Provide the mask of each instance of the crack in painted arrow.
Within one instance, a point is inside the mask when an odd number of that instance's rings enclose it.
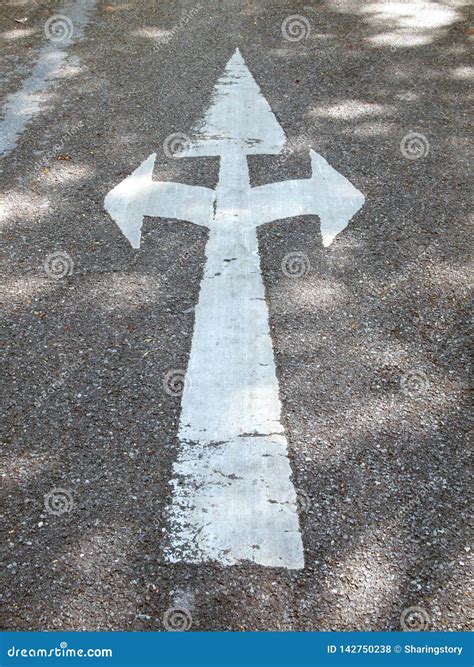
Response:
[[[215,191],[203,187],[152,181],[155,153],[106,196],[105,207],[135,249],[139,247],[144,215],[187,220],[209,228],[204,270],[183,396],[179,429],[180,451],[173,467],[172,496],[167,512],[168,533],[165,557],[170,562],[202,563],[213,560],[229,566],[247,560],[269,567],[304,568],[303,548],[285,434],[281,421],[281,409],[257,239],[257,226],[277,219],[310,214],[320,216],[323,243],[328,246],[364,203],[364,196],[318,154],[311,150],[312,178],[250,187],[247,154],[279,154],[285,145],[285,135],[237,49],[215,88],[212,104],[194,134],[194,140],[180,152],[179,157],[220,156],[219,182]]]

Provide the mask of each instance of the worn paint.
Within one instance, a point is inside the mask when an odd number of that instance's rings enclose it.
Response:
[[[257,226],[281,218],[310,214],[320,216],[323,242],[328,246],[363,203],[365,197],[319,155],[311,150],[312,178],[298,181],[288,181],[251,188],[247,162],[247,154],[277,154],[283,149],[286,137],[237,49],[216,86],[210,108],[194,132],[192,142],[181,151],[180,157],[221,156],[219,181],[215,192],[201,187],[152,181],[154,154],[107,196],[105,206],[134,248],[139,246],[144,215],[186,219],[209,228],[205,265],[185,383],[179,429],[180,450],[173,468],[171,503],[167,511],[168,529],[165,556],[168,561],[197,563],[215,561],[228,565],[250,560],[261,565],[297,569],[304,567],[303,548],[285,433],[281,421],[281,408],[257,238]]]
[[[0,157],[6,156],[15,149],[19,137],[24,131],[29,123],[40,111],[46,100],[45,93],[53,85],[66,61],[67,57],[67,48],[75,41],[83,36],[83,31],[87,24],[91,13],[96,6],[97,0],[78,0],[66,3],[61,9],[61,13],[70,20],[73,31],[72,35],[60,42],[51,42],[46,39],[39,52],[39,56],[30,76],[23,83],[20,89],[7,98],[3,108],[3,117],[0,121]]]

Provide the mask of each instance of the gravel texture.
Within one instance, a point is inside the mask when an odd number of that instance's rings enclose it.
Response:
[[[162,630],[167,609],[184,608],[185,625],[193,630],[400,630],[403,611],[416,606],[413,624],[428,630],[470,629],[470,478],[468,434],[469,159],[467,27],[464,2],[438,2],[438,25],[408,29],[402,18],[387,13],[388,3],[268,1],[99,2],[83,39],[68,47],[68,60],[42,108],[2,164],[2,223],[6,252],[2,267],[4,318],[2,352],[7,391],[3,424],[5,545],[2,628],[20,630]],[[236,567],[170,565],[163,562],[164,509],[169,499],[171,467],[176,455],[180,399],[164,392],[163,379],[170,369],[186,369],[204,259],[206,230],[180,221],[147,219],[140,251],[133,251],[102,207],[105,194],[156,150],[156,178],[215,187],[219,160],[167,158],[162,144],[172,132],[189,132],[208,105],[212,87],[237,46],[288,136],[289,148],[285,155],[249,157],[252,185],[310,176],[309,147],[320,153],[367,196],[365,205],[330,249],[322,249],[318,221],[310,217],[279,221],[258,230],[294,484],[298,488],[306,567],[296,573],[246,564]],[[0,12],[8,56],[5,62],[6,92],[14,92],[31,69],[43,38],[42,23],[62,6],[56,2],[7,2]],[[280,25],[289,14],[305,16],[312,30],[306,38],[293,42],[283,36]],[[286,254],[299,251],[307,272],[292,279],[281,270]],[[420,157],[408,159],[399,144],[411,131],[423,135]],[[62,279],[44,270],[54,252],[67,253]],[[26,25],[34,32],[14,38]]]

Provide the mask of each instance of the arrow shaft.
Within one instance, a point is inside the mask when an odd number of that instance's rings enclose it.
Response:
[[[237,227],[217,224],[211,231],[206,249],[207,258],[196,315],[191,353],[187,373],[188,380],[182,403],[180,438],[190,440],[223,441],[244,433],[282,431],[279,422],[278,388],[268,323],[268,313],[259,263],[257,240],[255,228],[247,230],[245,234]]]
[[[320,216],[323,245],[328,246],[364,202],[364,196],[315,152],[311,151],[312,178],[306,180],[281,182],[251,189],[246,154],[279,154],[287,138],[237,49],[215,88],[212,103],[194,132],[194,140],[179,153],[180,157],[221,156],[219,181],[215,193],[203,187],[153,182],[154,153],[107,195],[104,205],[134,248],[139,248],[144,215],[185,220],[209,227],[207,258],[195,320],[195,326],[182,403],[179,432],[180,450],[174,468],[172,501],[168,510],[169,526],[166,556],[170,561],[198,563],[215,560],[228,565],[247,560],[264,565],[297,568],[305,566],[286,440],[280,417],[281,409],[263,283],[260,268],[256,227],[280,218],[311,214]]]
[[[236,151],[230,151],[222,157],[218,185],[216,189],[216,210],[206,249],[206,262],[196,314],[192,348],[188,369],[188,388],[183,397],[180,436],[184,439],[224,440],[245,433],[282,431],[279,422],[278,388],[268,323],[269,318],[260,266],[256,228],[252,221],[249,204],[251,190],[246,156]]]
[[[303,554],[285,435],[280,419],[281,410],[264,287],[261,273],[256,228],[251,219],[250,206],[250,187],[246,156],[230,153],[223,158],[216,194],[216,210],[206,249],[207,258],[195,320],[194,332],[183,397],[179,432],[180,450],[174,469],[172,503],[169,511],[171,544],[166,556],[172,561],[203,562],[216,559],[228,565],[249,559],[263,565],[296,568],[303,567]]]
[[[187,221],[202,226],[210,227],[213,213],[214,192],[210,189],[205,187],[169,182],[159,182],[153,181],[150,185],[149,194],[144,214],[151,217],[157,217]]]
[[[240,228],[247,228],[250,223],[250,195],[251,191],[247,159],[246,155],[230,147],[221,155],[220,163],[219,180],[215,191],[216,199],[215,226],[228,225]]]
[[[252,218],[256,226],[278,220],[309,214],[317,214],[318,203],[314,196],[311,179],[304,179],[300,180],[291,180],[263,185],[253,188],[251,192],[251,204]]]

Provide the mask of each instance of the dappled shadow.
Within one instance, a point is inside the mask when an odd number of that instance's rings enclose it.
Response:
[[[195,593],[194,629],[399,629],[401,610],[414,604],[427,610],[431,629],[466,629],[465,573],[468,487],[466,456],[467,355],[465,325],[467,318],[467,61],[462,6],[446,10],[446,23],[417,27],[372,5],[320,2],[308,14],[305,3],[223,3],[208,6],[184,24],[182,3],[112,3],[100,7],[84,42],[71,49],[78,67],[50,90],[49,105],[20,139],[17,150],[5,161],[5,236],[10,247],[5,265],[6,373],[12,392],[6,402],[7,581],[2,625],[10,629],[162,629],[161,618],[178,590]],[[152,152],[158,151],[155,178],[215,186],[219,161],[166,158],[161,145],[172,132],[189,132],[207,104],[214,83],[237,45],[288,136],[289,150],[282,156],[253,156],[249,161],[252,185],[310,176],[309,147],[320,153],[366,195],[366,204],[330,249],[322,250],[318,221],[308,218],[279,221],[258,230],[284,416],[295,483],[303,500],[301,514],[306,570],[291,572],[246,564],[234,567],[165,565],[161,556],[166,536],[163,516],[177,444],[180,399],[165,392],[162,381],[170,369],[186,369],[204,260],[205,230],[181,221],[146,220],[141,250],[133,251],[103,208],[104,195]],[[288,13],[307,15],[313,29],[308,39],[294,44],[283,39],[279,25]],[[55,488],[68,489],[74,501],[73,511],[57,516],[45,512],[43,496]],[[311,270],[299,279],[287,278],[280,268],[287,252],[306,253]],[[409,132],[424,134],[430,147],[424,158],[409,160],[401,152],[400,143]],[[45,259],[56,250],[68,253],[73,264],[70,274],[58,280],[44,272]]]

